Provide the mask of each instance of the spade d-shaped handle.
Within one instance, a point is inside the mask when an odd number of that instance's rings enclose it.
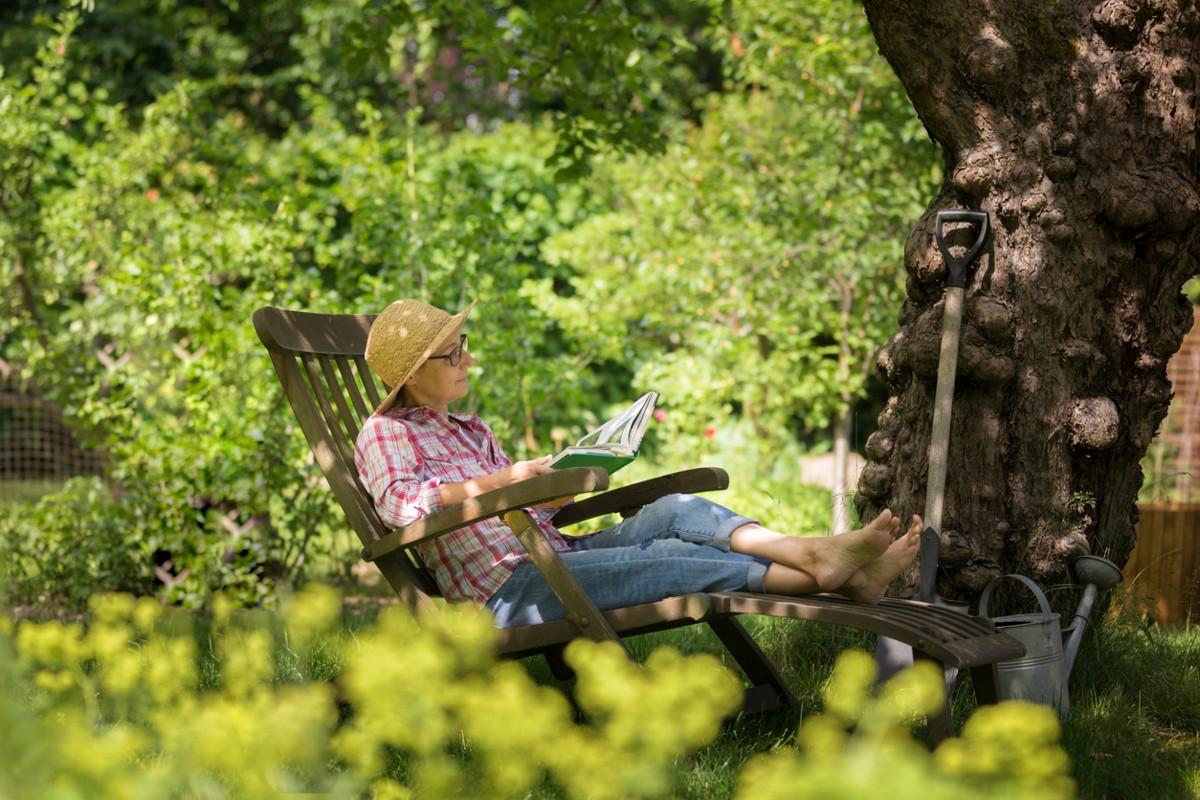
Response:
[[[976,258],[982,249],[988,233],[990,217],[988,213],[983,211],[955,210],[942,210],[936,214],[935,237],[947,268],[946,279],[946,286],[950,287],[965,288],[968,274]],[[979,232],[974,244],[961,260],[953,257],[944,241],[943,225],[948,222],[967,222],[979,225]]]

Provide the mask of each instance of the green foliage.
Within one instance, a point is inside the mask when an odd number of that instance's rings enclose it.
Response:
[[[571,706],[557,690],[536,685],[516,662],[498,663],[492,653],[496,632],[486,614],[458,609],[419,624],[405,612],[391,608],[352,639],[339,628],[340,601],[335,592],[316,586],[287,602],[283,618],[231,615],[228,603],[218,603],[210,630],[211,656],[198,651],[196,634],[177,619],[162,619],[159,604],[118,594],[93,598],[91,626],[21,623],[10,640],[11,622],[0,637],[0,671],[4,676],[4,730],[21,734],[3,739],[0,772],[7,791],[26,797],[265,797],[281,792],[320,791],[339,797],[375,796],[518,797],[546,781],[559,785],[569,798],[654,797],[668,792],[673,759],[717,736],[720,720],[740,703],[740,686],[709,656],[683,656],[661,649],[641,668],[612,648],[579,641],[568,648],[567,659],[578,671],[578,700],[589,722],[575,723]],[[331,674],[316,679],[302,667],[317,648],[335,652]],[[217,680],[204,688],[204,659],[213,659]],[[338,702],[354,710],[339,722]]]
[[[115,0],[89,13],[52,13],[39,4],[2,12],[15,22],[0,33],[0,286],[0,358],[36,383],[88,445],[106,454],[106,487],[75,488],[5,516],[0,533],[20,557],[7,565],[10,601],[83,603],[86,585],[158,594],[194,606],[221,589],[250,604],[270,600],[278,583],[346,576],[356,546],[324,486],[248,322],[264,304],[333,312],[378,310],[398,296],[417,296],[451,309],[477,298],[471,342],[479,363],[466,409],[483,414],[514,458],[540,454],[573,437],[644,385],[664,392],[668,415],[655,431],[659,461],[689,465],[736,448],[739,483],[757,475],[748,513],[785,512],[781,528],[804,530],[810,501],[789,475],[793,428],[815,428],[863,392],[868,351],[882,342],[881,320],[895,304],[898,224],[923,190],[904,175],[930,173],[918,126],[872,47],[861,13],[839,2],[765,9],[736,5],[718,15],[705,3],[603,5],[595,14],[575,14],[571,3],[489,7],[452,3],[265,3],[251,9],[174,0],[147,14],[144,0]],[[462,132],[418,108],[437,82],[432,66],[451,44],[467,53],[497,52],[477,69],[549,70],[535,87],[512,86],[563,112],[546,123],[495,125],[504,114],[480,114],[486,133]],[[560,168],[615,136],[635,145],[661,141],[659,127],[672,135],[662,159],[610,155],[588,183],[562,182]],[[701,101],[722,80],[735,92],[720,101]],[[806,54],[795,64],[771,49],[772,41]],[[416,93],[397,101],[396,78],[413,79]],[[525,26],[496,26],[496,13]],[[852,294],[850,317],[836,304]]]
[[[758,436],[776,446],[791,429],[820,428],[864,395],[875,352],[886,338],[902,295],[901,246],[906,229],[936,185],[935,155],[890,68],[877,55],[860,8],[840,1],[812,4],[735,4],[728,25],[735,61],[732,77],[753,89],[712,99],[702,124],[672,144],[662,158],[603,159],[595,185],[612,208],[546,243],[551,260],[574,269],[571,294],[563,295],[546,279],[531,288],[533,298],[568,332],[603,359],[634,367],[636,386],[662,391],[669,415],[666,436],[693,447],[699,433],[736,412],[751,423]]]
[[[486,129],[497,121],[550,112],[557,130],[556,162],[564,174],[583,174],[587,157],[603,144],[654,149],[661,146],[660,127],[674,115],[696,115],[700,97],[721,86],[720,55],[710,43],[711,2],[687,0],[586,3],[581,0],[559,0],[532,4],[441,2],[310,0],[262,0],[250,4],[196,0],[109,0],[98,5],[73,1],[91,11],[78,40],[79,56],[67,73],[68,82],[101,90],[136,115],[185,76],[214,101],[216,113],[242,112],[256,129],[276,133],[311,120],[313,95],[331,103],[347,119],[361,101],[378,108],[389,123],[401,123],[410,115],[443,130]],[[23,68],[39,46],[41,32],[54,24],[57,3],[22,2],[0,8],[0,61],[16,66],[19,79],[29,77]]]
[[[127,534],[134,527],[131,506],[113,500],[105,486],[94,479],[75,479],[58,493],[47,496],[25,513],[0,516],[0,545],[6,556],[0,563],[0,582],[11,602],[48,607],[82,607],[93,592],[132,589],[145,593],[153,592],[152,575],[140,565],[151,563],[152,549]],[[69,596],[54,596],[51,592],[67,592]]]
[[[545,160],[553,145],[548,133],[522,126],[442,149],[430,131],[413,128],[404,139],[385,135],[371,107],[361,109],[367,133],[355,135],[328,112],[274,142],[247,125],[241,113],[208,117],[211,97],[184,82],[146,107],[136,126],[99,92],[63,92],[76,19],[68,15],[43,48],[33,84],[0,76],[0,133],[6,213],[0,220],[0,279],[21,291],[3,294],[0,357],[18,364],[64,411],[67,421],[106,454],[112,501],[92,488],[85,519],[107,508],[114,518],[92,537],[79,522],[76,495],[48,496],[28,519],[5,519],[5,536],[43,557],[80,552],[102,541],[106,562],[124,564],[99,580],[105,587],[144,592],[152,583],[171,601],[196,604],[217,588],[234,591],[247,603],[269,596],[275,579],[300,577],[314,558],[337,564],[353,546],[287,409],[248,319],[263,304],[331,311],[376,311],[397,296],[414,295],[454,308],[473,296],[481,301],[472,343],[486,367],[474,407],[489,410],[504,438],[535,444],[534,419],[545,430],[581,406],[589,383],[553,328],[519,297],[521,282],[540,268],[536,242],[584,214],[588,202],[578,188],[556,184]],[[83,600],[82,568],[49,569],[13,566],[15,600]],[[73,138],[77,119],[97,125],[86,145]],[[33,585],[53,577],[75,580],[74,586]]]
[[[419,621],[395,607],[351,637],[340,627],[340,598],[329,589],[314,586],[287,602],[282,619],[263,614],[233,615],[227,602],[217,602],[212,625],[202,634],[152,600],[112,594],[92,599],[92,624],[0,623],[0,722],[8,735],[0,741],[0,776],[7,791],[19,797],[263,797],[285,792],[319,791],[337,797],[520,797],[549,784],[568,798],[664,797],[673,792],[675,759],[716,738],[722,719],[740,703],[741,686],[708,655],[683,656],[667,648],[654,651],[643,666],[627,660],[616,647],[580,640],[567,647],[567,659],[577,672],[576,697],[585,720],[575,721],[571,706],[556,689],[537,685],[518,663],[495,661],[495,631],[487,614],[459,609]],[[930,754],[907,735],[907,721],[941,703],[937,673],[918,669],[895,678],[872,700],[870,657],[859,653],[841,659],[826,691],[826,713],[807,720],[799,735],[806,751],[783,750],[754,760],[742,776],[739,796],[863,797],[875,795],[885,774],[894,790],[936,797],[1071,796],[1051,711],[1010,702],[971,720],[964,737]],[[314,651],[323,651],[319,672],[308,670]]]

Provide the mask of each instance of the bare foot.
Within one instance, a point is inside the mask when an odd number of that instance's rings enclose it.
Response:
[[[872,521],[860,529],[824,539],[804,539],[812,547],[807,552],[807,563],[791,565],[811,575],[821,591],[836,591],[852,577],[884,557],[899,527],[900,521],[886,508]]]
[[[914,515],[912,524],[905,534],[899,538],[881,555],[851,575],[848,580],[836,590],[856,601],[873,604],[880,602],[889,584],[905,570],[914,560],[918,551],[922,526],[919,515]]]

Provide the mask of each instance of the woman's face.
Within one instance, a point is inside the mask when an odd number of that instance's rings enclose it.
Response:
[[[425,405],[443,410],[451,403],[468,395],[468,368],[476,362],[464,346],[457,366],[451,366],[451,359],[436,357],[453,355],[460,345],[462,331],[461,326],[449,334],[435,349],[432,357],[420,366],[405,385],[406,400],[409,405]]]

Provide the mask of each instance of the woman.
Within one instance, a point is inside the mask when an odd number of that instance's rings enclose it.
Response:
[[[601,610],[648,602],[689,592],[742,590],[793,595],[835,591],[862,602],[878,603],[888,586],[915,558],[922,523],[915,515],[908,532],[896,539],[901,520],[886,510],[860,530],[832,537],[794,537],[775,532],[718,504],[690,495],[670,495],[644,507],[640,512],[603,532],[566,539],[550,522],[554,509],[533,509],[536,524]],[[468,368],[475,363],[462,330],[471,306],[455,315],[414,299],[392,303],[371,325],[365,360],[391,391],[365,424],[356,441],[356,467],[384,523],[403,526],[446,506],[551,471],[548,457],[512,463],[504,453],[489,427],[474,415],[449,413],[448,406],[469,393]],[[447,600],[475,600],[492,611],[500,628],[563,618],[566,612],[515,536],[499,518],[492,518],[417,546]]]

